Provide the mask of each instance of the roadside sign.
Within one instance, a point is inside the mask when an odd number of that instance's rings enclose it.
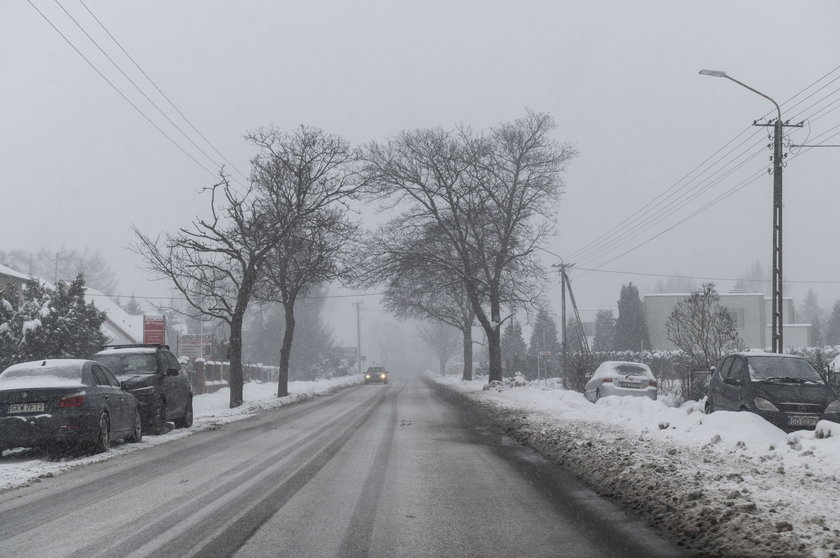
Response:
[[[143,343],[150,344],[165,344],[165,316],[161,315],[144,315],[143,330]]]

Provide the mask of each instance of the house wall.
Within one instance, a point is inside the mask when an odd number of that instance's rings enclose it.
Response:
[[[767,323],[765,309],[764,295],[760,293],[725,293],[720,295],[720,304],[726,307],[732,317],[739,336],[749,348],[765,348],[767,337],[765,331]],[[688,297],[690,293],[675,293],[671,294],[647,294],[643,296],[647,323],[651,340],[652,350],[671,350],[677,348],[666,338],[665,325],[676,304]]]

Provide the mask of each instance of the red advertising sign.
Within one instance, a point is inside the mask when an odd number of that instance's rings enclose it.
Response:
[[[143,336],[143,343],[150,344],[165,344],[165,316],[159,315],[144,315]]]

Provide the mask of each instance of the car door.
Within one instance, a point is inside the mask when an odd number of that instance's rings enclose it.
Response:
[[[183,388],[184,379],[180,370],[180,364],[174,356],[174,355],[168,352],[160,351],[160,355],[162,367],[164,373],[163,380],[163,389],[167,402],[167,420],[175,419],[184,413],[186,401],[186,395]],[[178,373],[173,375],[168,371],[175,369]]]
[[[124,431],[126,422],[126,403],[125,399],[127,395],[119,388],[114,386],[105,368],[98,364],[92,364],[91,371],[96,385],[96,389],[104,403],[104,407],[108,410],[111,431],[114,433]]]
[[[744,378],[747,367],[745,359],[739,356],[733,356],[731,366],[726,370],[721,387],[722,396],[721,399],[724,403],[719,408],[732,411],[739,411],[743,409],[744,403],[744,391],[745,387]]]
[[[709,396],[711,400],[712,406],[715,410],[727,410],[727,404],[724,400],[725,394],[723,390],[724,380],[728,371],[732,364],[734,357],[731,356],[724,359],[714,371],[709,386]]]

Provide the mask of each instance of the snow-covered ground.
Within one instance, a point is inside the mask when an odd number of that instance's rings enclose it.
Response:
[[[753,414],[720,411],[706,416],[701,402],[689,402],[679,407],[668,406],[666,401],[632,397],[609,397],[590,404],[580,393],[560,389],[555,383],[484,389],[486,378],[466,382],[452,376],[434,379],[493,414],[509,434],[562,464],[603,494],[612,496],[638,511],[682,545],[704,556],[806,556],[819,558],[840,557],[840,425],[824,421],[815,430],[786,433]]]
[[[56,457],[26,449],[5,451],[0,459],[0,491],[37,482],[42,478],[50,477],[72,468],[113,458],[118,455],[141,450],[188,436],[200,431],[214,428],[221,424],[243,419],[261,411],[287,405],[329,393],[347,386],[361,383],[359,376],[352,375],[316,381],[297,381],[288,383],[290,395],[282,398],[276,397],[277,383],[249,383],[244,386],[244,405],[233,409],[229,408],[229,389],[225,388],[214,393],[195,396],[193,401],[194,411],[194,425],[188,429],[174,429],[165,434],[154,436],[145,436],[140,444],[121,443],[113,445],[110,451],[106,453],[81,457]]]

